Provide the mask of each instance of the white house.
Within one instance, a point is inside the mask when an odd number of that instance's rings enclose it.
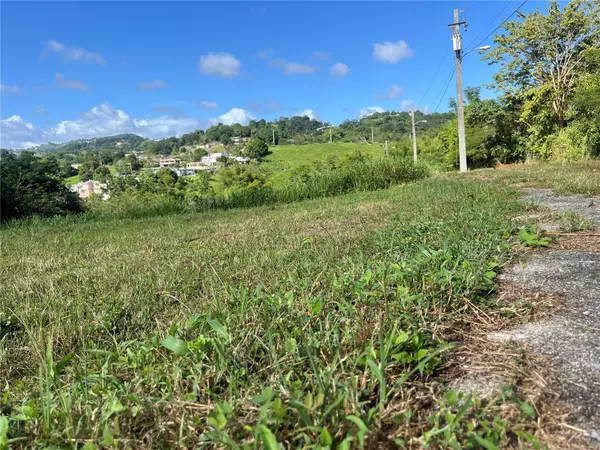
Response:
[[[106,187],[107,189],[107,184],[103,183],[94,180],[90,180],[82,182],[69,186],[71,191],[77,193],[80,198],[87,198],[94,194],[101,196],[105,201],[109,196],[105,192]]]

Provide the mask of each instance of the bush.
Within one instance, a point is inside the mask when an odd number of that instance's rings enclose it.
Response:
[[[120,218],[130,218],[145,217],[187,212],[201,212],[218,209],[244,208],[275,204],[279,204],[338,195],[356,191],[369,191],[388,188],[398,184],[422,179],[428,176],[429,170],[425,165],[413,164],[412,160],[405,158],[363,159],[353,162],[354,157],[345,162],[304,173],[302,178],[298,178],[284,187],[273,188],[268,184],[266,175],[255,167],[239,165],[223,168],[217,174],[217,193],[208,187],[206,178],[198,181],[199,186],[197,190],[189,191],[183,196],[175,196],[164,193],[151,193],[128,191],[106,201],[95,199],[88,202],[90,214],[95,217]]]

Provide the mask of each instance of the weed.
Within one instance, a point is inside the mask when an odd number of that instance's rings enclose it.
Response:
[[[531,228],[526,228],[519,230],[519,235],[522,246],[533,247],[548,247],[549,243],[548,238],[542,237],[539,232],[535,231]]]
[[[563,231],[570,232],[589,230],[593,228],[593,224],[590,220],[578,213],[573,211],[568,210],[559,214],[557,221],[561,230]]]

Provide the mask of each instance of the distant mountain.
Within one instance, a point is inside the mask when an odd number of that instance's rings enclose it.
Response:
[[[88,151],[107,150],[134,150],[140,147],[145,142],[149,139],[133,134],[121,134],[105,137],[75,140],[60,144],[52,143],[44,144],[28,150],[41,153],[79,153]]]

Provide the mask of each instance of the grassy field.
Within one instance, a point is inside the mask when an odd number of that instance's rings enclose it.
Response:
[[[304,165],[310,165],[321,161],[325,161],[331,157],[336,157],[341,158],[358,151],[370,156],[384,156],[384,148],[379,144],[370,145],[351,143],[334,142],[334,143],[326,143],[299,145],[274,146],[270,147],[271,154],[267,157],[263,166],[273,172],[273,182],[276,184],[284,182],[288,177],[290,171]]]
[[[522,447],[543,438],[543,411],[521,387],[517,371],[504,393],[484,401],[449,390],[446,383],[460,367],[461,329],[477,328],[478,317],[526,318],[528,310],[496,302],[494,276],[513,255],[517,229],[513,217],[521,212],[516,192],[484,171],[467,176],[430,179],[388,189],[267,207],[131,220],[89,220],[65,219],[17,224],[0,230],[0,390],[0,446],[5,438],[16,448],[196,448],[200,446],[246,448],[306,447],[313,448],[390,447]],[[524,355],[516,351],[511,363],[524,365]],[[593,176],[596,165],[580,168]]]

